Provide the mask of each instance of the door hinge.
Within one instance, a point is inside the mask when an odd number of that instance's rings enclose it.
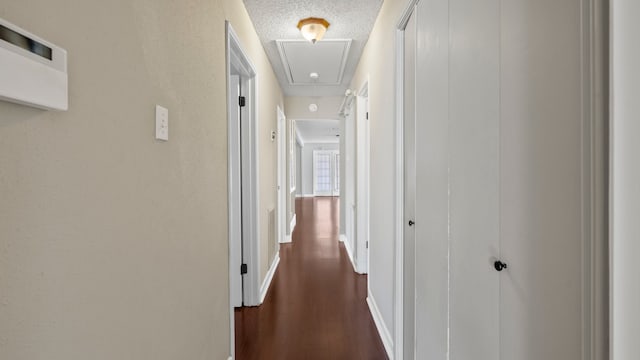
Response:
[[[247,264],[241,264],[241,268],[240,271],[241,275],[247,274],[248,270]]]
[[[369,246],[369,241],[366,241],[366,247],[368,250]]]
[[[240,96],[239,99],[239,106],[241,107],[245,107],[246,103],[246,98],[244,96]]]
[[[369,114],[370,113],[366,112],[366,120],[370,119],[369,118]]]

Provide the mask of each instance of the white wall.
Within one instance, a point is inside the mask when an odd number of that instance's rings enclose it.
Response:
[[[385,0],[370,36],[351,84],[350,88],[359,90],[369,76],[370,142],[371,146],[370,165],[370,195],[370,244],[369,261],[370,265],[369,280],[370,292],[378,306],[386,326],[393,335],[394,329],[394,309],[393,305],[394,273],[394,242],[395,238],[394,215],[395,200],[393,193],[396,172],[395,153],[395,122],[395,52],[395,37],[396,25],[408,2],[407,0]]]
[[[306,143],[302,148],[301,165],[301,181],[300,183],[302,187],[301,191],[303,196],[313,196],[313,151],[318,150],[339,150],[339,143]]]
[[[3,0],[0,4],[0,17],[69,50],[70,109],[66,112],[43,111],[0,101],[0,359],[22,360],[35,359],[63,360],[88,359],[227,359],[229,352],[229,322],[227,212],[227,138],[225,66],[225,18],[230,20],[259,74],[260,172],[262,225],[266,224],[266,209],[275,205],[275,144],[269,141],[269,130],[275,127],[275,104],[282,104],[282,94],[260,42],[240,0],[123,0],[119,1],[31,0]],[[154,112],[156,103],[169,108],[169,142],[154,140]],[[262,263],[268,266],[266,249]]]
[[[637,262],[640,256],[640,92],[640,43],[637,38],[640,33],[640,2],[636,0],[613,0],[611,4],[612,54],[611,62],[612,70],[612,93],[611,112],[612,120],[611,143],[611,246],[611,322],[611,342],[612,360],[628,360],[637,359],[640,352],[639,336],[640,332],[640,267]]]

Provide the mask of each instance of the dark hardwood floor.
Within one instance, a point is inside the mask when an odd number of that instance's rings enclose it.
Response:
[[[387,359],[384,349],[366,304],[367,276],[355,274],[343,244],[338,241],[339,211],[338,199],[329,197],[299,198],[296,203],[297,222],[292,243],[281,245],[280,254],[281,260],[264,303],[258,307],[237,308],[235,312],[236,346],[236,360],[266,359],[299,360],[350,359]]]

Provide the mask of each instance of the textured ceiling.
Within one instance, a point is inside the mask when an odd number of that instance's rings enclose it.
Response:
[[[382,0],[253,0],[244,0],[245,5],[267,54],[281,86],[286,96],[342,96],[350,83],[363,50],[383,1]],[[331,24],[323,39],[353,39],[349,53],[343,79],[341,85],[325,85],[293,86],[289,84],[278,51],[275,40],[288,39],[303,39],[296,26],[299,20],[308,17],[323,17]]]

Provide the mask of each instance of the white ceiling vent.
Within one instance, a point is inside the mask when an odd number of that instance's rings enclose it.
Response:
[[[352,40],[348,39],[326,39],[313,44],[304,40],[276,40],[276,43],[288,82],[292,85],[340,85],[342,82],[346,64]],[[309,73],[318,73],[318,79],[312,79]]]

